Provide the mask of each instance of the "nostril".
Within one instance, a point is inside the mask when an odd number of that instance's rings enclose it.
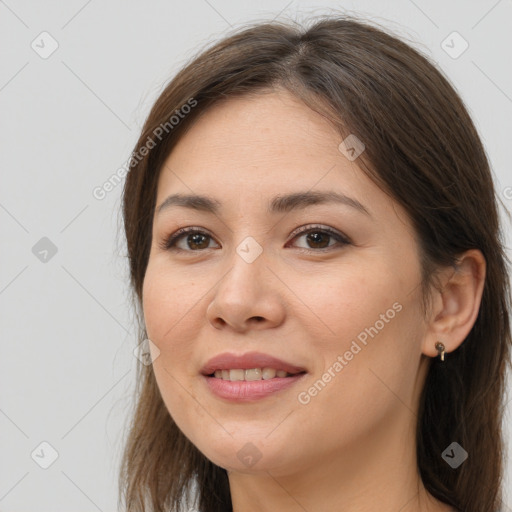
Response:
[[[222,318],[218,318],[214,320],[215,327],[220,328],[227,324],[226,323]]]

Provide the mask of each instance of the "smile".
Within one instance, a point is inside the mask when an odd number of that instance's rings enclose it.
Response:
[[[230,369],[216,370],[213,375],[216,378],[231,381],[250,381],[267,380],[275,378],[284,378],[292,376],[294,374],[281,370],[277,370],[273,368],[264,367],[266,368],[242,369]]]

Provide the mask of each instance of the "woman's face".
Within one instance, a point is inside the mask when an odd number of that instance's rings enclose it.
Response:
[[[414,439],[415,413],[428,359],[422,356],[428,334],[420,306],[420,265],[413,231],[404,211],[358,169],[357,152],[340,152],[341,138],[327,121],[285,91],[228,100],[206,112],[183,137],[167,159],[159,177],[151,251],[143,288],[143,308],[149,340],[155,345],[154,371],[164,402],[176,424],[198,449],[216,464],[231,471],[254,472],[271,470],[273,475],[290,474],[316,464],[345,460],[348,470],[383,446],[390,436]],[[240,356],[256,352],[282,361],[304,372],[293,377],[272,377],[282,364],[250,357],[245,363],[226,360],[214,362],[218,377],[202,375],[209,360],[223,353]],[[201,201],[170,201],[159,211],[166,198],[174,194],[207,196],[212,204]],[[165,249],[166,240],[182,228],[194,228],[197,232],[183,234]],[[248,380],[226,382],[223,377]],[[334,201],[333,193],[348,199]]]

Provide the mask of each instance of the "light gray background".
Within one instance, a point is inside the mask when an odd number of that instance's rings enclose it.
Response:
[[[77,0],[67,2],[0,0],[0,51],[1,163],[0,216],[2,235],[0,270],[1,347],[0,368],[0,511],[117,511],[117,471],[136,368],[134,325],[128,297],[127,268],[119,232],[120,184],[101,201],[93,197],[93,189],[103,184],[127,160],[149,108],[164,85],[188,58],[205,44],[221,37],[225,31],[249,21],[284,16],[299,19],[336,8],[379,20],[430,54],[453,82],[470,109],[490,156],[497,184],[508,209],[512,203],[512,176],[510,164],[510,136],[512,132],[511,0],[453,1],[399,0],[388,2],[369,0],[334,2],[201,0],[164,2]],[[455,30],[469,43],[469,48],[456,59],[446,53],[440,44]],[[57,247],[57,253],[41,262],[32,249],[45,236]],[[512,511],[512,465],[508,463],[504,511]],[[58,42],[58,49],[45,60],[30,46],[34,40],[39,52],[49,51],[51,42],[42,32],[46,31]],[[54,447],[59,456],[47,470],[35,463],[50,462],[51,452],[43,441]],[[511,436],[509,402],[506,435]],[[449,44],[460,50],[461,40]],[[512,228],[506,223],[508,240]]]

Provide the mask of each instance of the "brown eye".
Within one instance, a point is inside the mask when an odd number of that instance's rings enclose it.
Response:
[[[209,234],[194,228],[183,228],[170,236],[160,244],[160,247],[165,250],[172,250],[190,252],[199,251],[210,248],[210,243],[213,239]]]
[[[199,249],[203,249],[208,248],[209,242],[210,238],[209,235],[199,234],[201,233],[189,234],[185,239],[188,247],[194,250]],[[204,244],[207,239],[208,243]]]
[[[311,232],[306,235],[306,239],[308,244],[312,244],[313,248],[325,248],[329,246],[329,239],[333,237],[327,233],[315,231],[317,232]]]
[[[307,245],[298,248],[313,252],[316,249],[318,253],[324,250],[328,250],[332,247],[337,245],[340,246],[346,245],[350,243],[348,239],[339,233],[326,228],[311,227],[305,226],[299,234],[294,237],[294,240],[304,237]]]

